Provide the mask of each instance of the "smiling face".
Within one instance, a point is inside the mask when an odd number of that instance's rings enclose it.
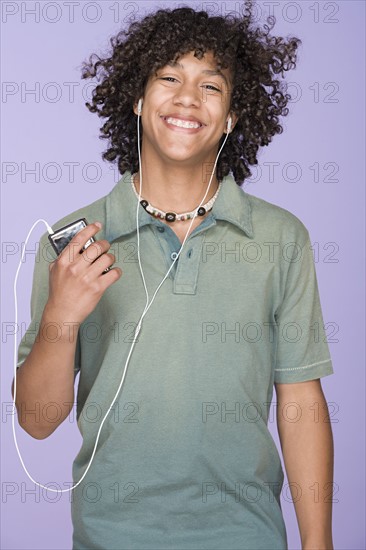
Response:
[[[191,52],[180,57],[175,64],[169,64],[160,69],[150,77],[147,83],[143,100],[141,119],[143,127],[142,154],[151,161],[157,156],[170,162],[174,161],[189,165],[215,161],[218,150],[218,143],[225,130],[230,106],[231,87],[230,83],[231,75],[229,69],[217,70],[215,60],[211,52],[207,52],[200,61]],[[236,121],[236,116],[232,114],[232,129]],[[137,114],[136,104],[133,111]]]

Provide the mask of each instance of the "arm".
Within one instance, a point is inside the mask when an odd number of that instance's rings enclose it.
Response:
[[[27,358],[17,371],[16,405],[19,425],[30,435],[37,439],[43,439],[49,436],[67,417],[72,410],[74,399],[74,361],[77,336],[77,330],[73,333],[74,327],[66,326],[58,315],[50,306],[46,305],[42,318],[37,338]],[[54,402],[56,409],[52,406],[47,414],[48,406]],[[12,389],[12,395],[14,399],[14,379]]]
[[[332,533],[332,518],[333,466],[334,456],[332,430],[329,421],[327,405],[319,379],[304,382],[287,384],[275,383],[277,398],[277,425],[286,471],[295,508],[303,550],[333,550]]]
[[[54,262],[49,265],[49,290],[48,299],[44,307],[37,338],[16,376],[16,397],[15,402],[20,426],[30,435],[37,439],[43,439],[49,436],[68,416],[73,406],[74,396],[74,364],[78,327],[94,309],[108,287],[121,277],[122,271],[118,268],[111,269],[108,273],[101,273],[115,262],[115,256],[107,253],[111,245],[105,240],[94,242],[81,255],[79,252],[89,239],[100,230],[100,226],[91,224],[77,234]],[[50,410],[47,416],[47,404],[56,403]],[[56,413],[62,411],[58,419],[55,413],[56,406]],[[12,391],[14,399],[14,380]]]

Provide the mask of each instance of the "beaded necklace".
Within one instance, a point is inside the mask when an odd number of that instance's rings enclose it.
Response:
[[[149,202],[145,199],[140,200],[140,204],[147,212],[155,217],[160,219],[164,219],[168,222],[180,221],[184,221],[193,218],[197,211],[197,216],[204,216],[207,212],[211,210],[220,190],[221,186],[221,182],[219,182],[219,185],[215,194],[206,204],[197,209],[197,208],[190,212],[178,214],[174,212],[165,212],[159,209],[148,203]],[[138,174],[136,173],[132,175],[131,182],[132,187],[135,194],[139,200],[139,195],[136,190],[134,183],[134,177]]]

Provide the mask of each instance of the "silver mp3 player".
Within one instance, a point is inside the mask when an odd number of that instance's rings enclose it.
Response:
[[[52,234],[48,235],[48,238],[55,252],[59,255],[77,233],[88,225],[88,224],[85,218],[82,218],[72,223],[57,230]],[[80,253],[96,240],[92,236],[86,243]],[[110,266],[103,271],[104,274],[110,270]]]
[[[50,243],[58,256],[62,251],[69,243],[76,234],[81,230],[87,226],[87,222],[85,218],[76,221],[68,225],[63,227],[56,231],[52,234],[48,236]],[[96,240],[92,237],[88,241],[83,248],[84,250],[93,242]]]

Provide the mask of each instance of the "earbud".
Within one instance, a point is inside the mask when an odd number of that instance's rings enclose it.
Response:
[[[137,108],[138,112],[138,114],[141,114],[142,107],[142,103],[143,101],[141,97],[138,102]]]
[[[230,116],[227,122],[227,133],[230,133],[232,125],[232,120],[231,116]]]

